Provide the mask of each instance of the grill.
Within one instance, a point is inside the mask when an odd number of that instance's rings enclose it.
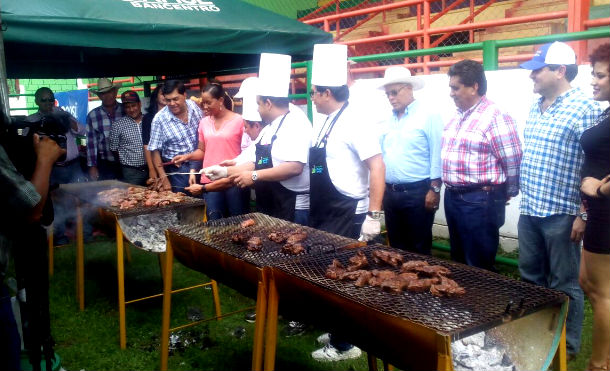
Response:
[[[186,238],[208,247],[212,248],[249,263],[259,268],[274,266],[280,263],[294,260],[306,256],[334,254],[339,251],[365,245],[365,243],[339,236],[272,217],[259,213],[253,213],[216,220],[205,223],[199,223],[169,228],[170,233]],[[307,237],[302,243],[307,251],[297,255],[288,254],[281,252],[282,245],[269,240],[266,235],[274,231],[289,231],[298,228],[307,232]],[[261,251],[252,252],[247,250],[245,246],[236,244],[231,241],[231,236],[239,232],[244,232],[254,236],[261,236],[263,243]],[[248,219],[253,219],[256,224],[247,228],[241,228],[240,223]],[[180,245],[174,245],[174,250],[181,250]]]
[[[172,203],[168,205],[156,207],[139,207],[128,209],[121,209],[117,207],[113,207],[98,200],[97,193],[114,188],[122,188],[133,187],[134,185],[114,180],[66,184],[60,186],[60,190],[77,198],[81,201],[87,203],[97,206],[119,218],[135,216],[180,209],[196,207],[205,205],[204,200],[192,197],[186,197],[184,201],[180,203]]]
[[[347,267],[348,259],[354,255],[354,251],[323,255],[311,256],[290,262],[277,263],[277,268],[351,300],[356,301],[386,314],[409,320],[443,334],[450,335],[454,338],[461,338],[497,325],[510,319],[520,317],[548,306],[553,306],[564,302],[566,297],[562,293],[507,278],[498,274],[460,264],[411,253],[381,245],[373,245],[361,249],[367,256],[371,269],[388,269],[398,272],[400,268],[393,268],[387,265],[378,265],[373,262],[371,253],[375,248],[397,252],[403,255],[404,261],[413,260],[424,260],[433,265],[440,265],[451,269],[451,278],[466,289],[466,294],[459,297],[436,297],[427,292],[418,293],[405,291],[397,294],[382,291],[379,287],[366,286],[361,288],[356,287],[351,281],[341,281],[328,279],[324,275],[328,266],[335,257]]]
[[[431,370],[452,370],[451,342],[483,331],[491,333],[510,349],[510,356],[515,365],[527,365],[517,369],[539,369],[550,361],[549,350],[554,351],[553,338],[558,339],[565,314],[566,296],[562,293],[507,278],[497,274],[460,264],[411,253],[376,244],[362,248],[369,262],[369,269],[400,269],[374,263],[371,254],[374,249],[382,249],[400,253],[406,260],[424,260],[431,264],[444,266],[451,270],[451,278],[467,290],[465,295],[451,298],[434,296],[428,292],[418,293],[404,291],[400,293],[383,292],[379,287],[356,287],[353,282],[332,280],[324,276],[327,268],[335,257],[346,266],[356,251],[339,251],[328,254],[304,256],[293,261],[282,262],[273,267],[273,283],[279,295],[282,311],[320,325],[340,334],[343,338],[402,369]],[[274,339],[267,338],[267,347],[274,348]],[[266,365],[271,365],[273,361],[271,357],[266,359]]]

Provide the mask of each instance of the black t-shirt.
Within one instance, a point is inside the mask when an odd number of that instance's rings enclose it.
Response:
[[[588,176],[601,179],[610,173],[610,121],[609,114],[610,108],[607,108],[600,116],[594,126],[586,130],[582,135],[580,141],[582,147],[585,153],[585,158],[581,173],[583,178]]]

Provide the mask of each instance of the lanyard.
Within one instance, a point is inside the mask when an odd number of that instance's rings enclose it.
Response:
[[[277,134],[279,131],[288,113],[289,115],[290,111],[286,113],[282,118],[275,133],[273,135],[271,139],[270,145],[273,145],[273,143],[276,139],[277,138]]]
[[[337,114],[330,123],[328,127],[324,136],[320,140],[320,136],[322,133],[323,129],[326,124],[326,122],[325,122],[320,131],[318,138],[317,138],[315,147],[318,148],[322,148],[321,146],[323,143],[325,147],[326,146],[327,140],[336,122],[346,107],[347,107],[349,103],[350,102],[346,101]]]

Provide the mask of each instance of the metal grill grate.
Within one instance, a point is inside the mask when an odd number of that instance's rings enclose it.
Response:
[[[413,292],[391,293],[382,291],[379,287],[366,286],[361,288],[356,287],[351,281],[341,281],[328,279],[324,275],[329,264],[336,258],[347,267],[349,258],[355,255],[355,251],[341,251],[331,254],[307,256],[292,262],[284,262],[277,264],[276,268],[331,291],[341,296],[361,303],[383,313],[403,318],[455,338],[465,336],[530,313],[545,307],[562,303],[567,299],[562,293],[504,277],[498,274],[460,264],[411,253],[381,245],[373,245],[360,249],[366,254],[370,265],[369,269],[383,269],[400,270],[386,265],[381,266],[374,263],[371,253],[374,249],[383,249],[401,253],[405,260],[424,260],[430,263],[447,267],[451,270],[451,278],[467,290],[466,294],[460,297],[444,298],[435,297],[428,292],[417,293]]]
[[[155,207],[139,207],[128,209],[121,209],[117,207],[112,207],[105,203],[98,200],[97,194],[102,191],[109,190],[115,188],[125,188],[134,186],[134,185],[114,180],[103,181],[65,184],[60,186],[60,190],[77,198],[84,202],[97,206],[114,215],[118,218],[128,217],[182,209],[184,208],[201,207],[205,206],[205,200],[187,196],[183,202]]]
[[[205,223],[199,223],[169,228],[172,232],[228,254],[234,257],[241,259],[259,267],[274,266],[280,262],[294,260],[304,256],[333,254],[339,250],[365,244],[355,240],[335,235],[258,213],[253,213],[216,220]],[[307,237],[302,243],[307,250],[299,255],[288,254],[281,252],[282,245],[269,240],[267,236],[270,232],[281,231],[289,231],[298,228],[307,231]],[[231,241],[231,235],[239,232],[245,232],[252,236],[260,236],[263,241],[262,250],[256,252],[248,251],[245,246],[236,244]],[[256,225],[242,229],[239,223],[250,218],[255,220]]]

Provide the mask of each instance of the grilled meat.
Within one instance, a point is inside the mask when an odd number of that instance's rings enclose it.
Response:
[[[284,253],[288,254],[297,255],[305,251],[305,247],[300,243],[289,244],[287,243],[282,247],[281,251]]]
[[[114,188],[99,192],[97,196],[99,201],[107,204],[113,207],[117,207],[122,210],[131,209],[139,207],[156,207],[165,206],[174,203],[185,202],[186,195],[180,192],[176,193],[169,191],[163,191],[159,192],[139,187],[129,187],[127,188]]]
[[[286,241],[287,244],[293,244],[304,241],[307,237],[307,232],[301,229],[297,229],[293,231],[289,233],[288,233]]]
[[[248,228],[255,225],[256,223],[254,219],[250,218],[251,219],[247,219],[243,221],[242,221],[240,225],[242,229]]]
[[[372,276],[374,276],[369,279],[369,285],[374,286],[381,286],[382,283],[387,280],[395,279],[398,275],[396,273],[389,270],[372,270],[371,272]]]
[[[246,247],[248,251],[255,251],[253,252],[261,251],[263,246],[263,242],[261,237],[257,236],[252,236],[254,237],[249,238],[246,243]]]
[[[249,238],[249,235],[245,233],[236,233],[231,236],[231,240],[233,243],[242,245],[246,243],[246,242]]]
[[[372,255],[373,259],[376,264],[381,264],[382,262],[386,264],[394,267],[398,267],[403,261],[403,256],[398,253],[385,250],[373,250]]]
[[[420,267],[427,266],[429,265],[429,263],[425,261],[419,260],[412,260],[404,263],[401,267],[401,272],[417,272],[416,269]]]
[[[405,287],[409,285],[409,282],[403,280],[398,277],[396,277],[396,278],[383,281],[380,286],[382,290],[394,293],[398,293],[402,292]]]
[[[414,268],[414,271],[423,276],[433,277],[438,276],[445,276],[450,275],[450,271],[448,268],[438,265],[429,265],[425,266],[422,266]]]
[[[357,272],[361,272],[355,282],[355,286],[359,287],[363,287],[369,283],[369,281],[373,276],[371,272],[366,270],[361,270]]]
[[[408,282],[413,280],[417,280],[418,279],[418,275],[416,273],[408,272],[404,272],[402,273],[401,273],[397,276],[402,280]]]
[[[281,244],[285,243],[288,237],[286,233],[278,231],[275,231],[268,234],[268,239],[276,243]]]
[[[369,264],[365,254],[361,251],[358,251],[355,256],[351,257],[349,260],[349,264],[347,268],[347,271],[357,271],[368,266]]]
[[[441,297],[445,296],[450,297],[465,295],[466,291],[463,287],[459,286],[455,281],[445,277],[441,277],[441,281],[440,284],[436,284],[432,285],[430,289],[430,293],[435,296]]]
[[[355,281],[359,279],[362,274],[371,273],[365,270],[358,270],[356,271],[345,271],[339,278],[340,280],[349,281]]]
[[[335,259],[333,259],[332,263],[329,265],[324,276],[330,279],[335,279],[333,280],[339,279],[345,271],[345,268],[339,260]]]

